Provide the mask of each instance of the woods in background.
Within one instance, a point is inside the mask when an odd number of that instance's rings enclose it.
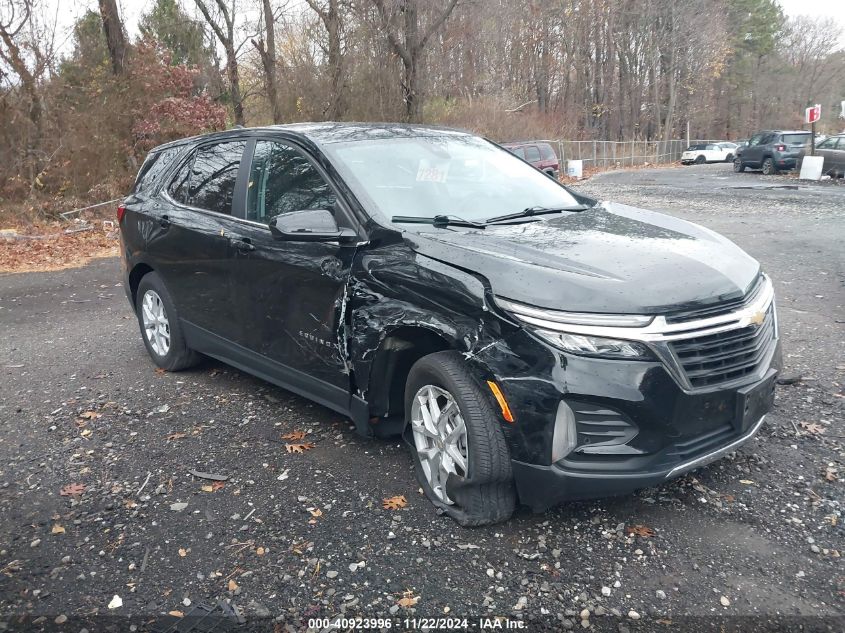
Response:
[[[527,137],[610,140],[683,138],[689,124],[693,138],[739,138],[763,127],[800,127],[803,108],[810,103],[823,103],[826,131],[838,131],[838,102],[845,98],[845,62],[841,27],[829,19],[785,19],[775,0],[714,0],[690,3],[680,0],[155,0],[139,22],[137,36],[130,38],[115,0],[101,0],[73,25],[72,46],[57,46],[56,26],[38,0],[7,0],[0,10],[0,202],[59,197],[99,200],[125,193],[148,148],[169,140],[237,124],[254,125],[312,120],[418,121],[468,128],[501,142]]]

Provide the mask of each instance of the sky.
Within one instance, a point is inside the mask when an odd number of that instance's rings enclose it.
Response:
[[[63,52],[69,51],[71,47],[71,29],[76,19],[88,9],[98,10],[97,0],[40,0],[46,17],[50,22],[55,15],[58,25],[56,38],[57,48]],[[786,16],[793,17],[803,15],[815,17],[822,16],[832,17],[842,25],[843,29],[842,45],[845,46],[845,0],[778,0]],[[117,0],[128,32],[131,37],[137,36],[139,17],[153,6],[155,0]],[[192,0],[183,0],[183,5],[195,13]]]

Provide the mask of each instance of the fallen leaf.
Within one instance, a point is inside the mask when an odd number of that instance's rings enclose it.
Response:
[[[397,510],[403,508],[407,506],[407,501],[403,495],[397,495],[392,497],[383,499],[382,505],[384,509],[393,510]]]
[[[642,525],[634,525],[632,526],[627,526],[625,529],[626,533],[630,535],[634,535],[649,538],[653,537],[657,534],[652,528]]]
[[[838,481],[838,470],[832,467],[833,466],[828,466],[825,470],[824,477],[826,481],[831,482]]]
[[[85,411],[79,415],[80,418],[86,420],[93,420],[102,417],[102,414],[92,411]]]
[[[184,617],[184,613],[181,611],[177,610],[173,610],[168,612],[168,615],[180,618]]]
[[[115,609],[123,606],[123,601],[118,595],[114,595],[111,601],[107,604],[108,609]]]
[[[419,596],[413,596],[412,592],[406,592],[398,601],[399,606],[405,608],[409,608],[415,606],[418,602],[420,598]]]
[[[755,483],[754,481],[745,479],[741,479],[740,481],[739,479],[739,483],[746,485],[754,485]]]
[[[216,492],[224,488],[225,487],[225,483],[221,481],[216,481],[211,484],[212,491]]]
[[[283,440],[298,441],[302,440],[306,437],[307,433],[299,430],[295,430],[295,431],[285,434],[281,436]]]
[[[308,442],[310,443],[304,443],[286,444],[285,447],[288,453],[298,453],[300,454],[315,447],[315,444]]]
[[[214,489],[212,485],[205,485],[200,488],[204,492],[210,493],[214,492]]]
[[[128,509],[131,509],[137,507],[137,503],[132,499],[124,499],[123,504],[124,502],[124,506]]]
[[[55,535],[58,534],[64,534],[66,529],[62,526],[58,524],[54,524],[51,530],[51,533]]]
[[[802,421],[798,423],[803,429],[814,435],[819,435],[825,433],[826,429],[823,425],[813,422],[810,423]]]
[[[234,580],[230,579],[227,586],[229,591],[233,592],[238,589],[238,585]]]
[[[181,557],[185,557],[187,556],[190,549],[188,549],[180,548],[178,551],[179,556]]]
[[[80,434],[81,436],[86,438],[90,436],[91,436],[92,432],[90,429],[84,429]]]
[[[264,555],[266,551],[265,548],[261,547],[258,547],[256,550],[256,555],[261,556],[263,556]]]
[[[83,494],[86,488],[85,484],[77,483],[72,483],[67,485],[60,489],[60,496],[77,496]]]
[[[167,373],[165,369],[160,367],[156,367],[154,371],[155,374],[159,374],[159,375]]]
[[[308,510],[312,517],[319,517],[323,515],[323,514],[322,510],[313,508],[308,508]]]
[[[165,438],[169,441],[183,439],[187,437],[187,433],[181,432],[175,432],[170,434]]]

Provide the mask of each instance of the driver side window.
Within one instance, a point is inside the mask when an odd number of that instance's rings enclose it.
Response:
[[[249,177],[246,219],[265,224],[273,217],[280,214],[309,209],[327,209],[335,213],[336,198],[332,189],[322,176],[298,150],[288,145],[274,141],[257,141]]]

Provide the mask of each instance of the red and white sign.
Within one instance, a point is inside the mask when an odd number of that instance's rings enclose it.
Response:
[[[806,108],[805,113],[805,123],[812,123],[817,122],[820,118],[821,108],[820,104],[814,104],[816,105]]]

